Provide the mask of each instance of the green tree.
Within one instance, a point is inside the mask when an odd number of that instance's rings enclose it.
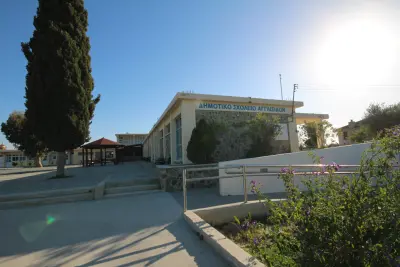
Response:
[[[35,158],[35,163],[36,167],[42,167],[41,159],[45,152],[46,148],[42,142],[38,140],[29,128],[24,114],[23,112],[12,112],[9,116],[6,122],[1,124],[1,130],[5,136],[7,140],[11,143],[18,149],[24,152],[27,156]]]
[[[350,139],[353,143],[362,143],[370,139],[369,136],[369,131],[367,127],[365,126],[363,126],[359,129],[355,131],[351,134]]]
[[[275,116],[269,116],[266,114],[258,113],[255,118],[251,120],[247,123],[248,129],[244,134],[249,137],[252,142],[249,150],[247,153],[246,157],[250,158],[270,155],[273,153],[273,148],[272,143],[274,139],[278,136],[281,131],[281,127],[279,123],[279,118]]]
[[[193,129],[192,134],[187,147],[187,156],[190,161],[196,164],[202,164],[213,163],[214,161],[212,156],[218,144],[218,141],[216,137],[216,131],[218,127],[214,127],[214,126],[208,123],[204,119],[200,119],[197,123],[195,128]]]
[[[331,136],[333,134],[334,130],[329,122],[325,120],[318,122],[312,122],[304,123],[304,124],[300,126],[301,142],[302,142],[304,147],[309,149],[316,148],[321,148],[326,146],[326,142],[327,138]]]
[[[27,60],[26,91],[26,118],[34,134],[51,150],[58,152],[57,169],[57,177],[64,177],[65,161],[65,151],[78,147],[89,139],[89,125],[99,98],[93,99],[92,93],[94,86],[91,71],[89,51],[90,47],[89,39],[86,34],[88,26],[88,14],[85,8],[83,0],[67,0],[59,1],[39,0],[39,5],[37,9],[37,14],[34,18],[34,30],[32,38],[26,43],[21,44],[23,52]]]
[[[384,130],[384,129],[400,125],[400,102],[392,105],[378,104],[370,104],[365,113],[363,123],[368,126],[369,132],[372,136],[376,136],[379,132]]]

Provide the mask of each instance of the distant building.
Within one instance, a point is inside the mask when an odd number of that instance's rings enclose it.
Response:
[[[0,168],[23,167],[28,167],[35,166],[34,159],[25,155],[23,151],[17,150],[6,150],[0,150]],[[82,161],[82,148],[77,148],[72,151],[66,151],[66,165],[80,165]],[[42,159],[42,166],[55,166],[57,163],[57,152],[49,151]],[[102,158],[111,159],[109,160],[116,158],[116,153],[115,149],[110,149],[105,152],[103,149],[102,154],[103,152]],[[100,159],[100,149],[92,149],[92,159],[96,160]]]
[[[346,126],[339,128],[338,138],[339,140],[339,145],[348,145],[352,144],[350,137],[353,133],[359,130],[363,124],[364,120],[361,120],[356,122],[352,120]]]
[[[143,144],[143,143],[147,136],[147,134],[140,134],[130,133],[126,133],[124,134],[115,134],[117,140],[116,141],[121,144],[126,146],[133,145]]]

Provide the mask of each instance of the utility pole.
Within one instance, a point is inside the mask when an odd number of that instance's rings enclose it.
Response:
[[[283,96],[282,85],[282,78],[280,73],[279,75],[280,79],[280,83],[281,95],[281,100],[283,100]]]
[[[294,115],[294,101],[295,93],[298,88],[298,84],[294,84],[293,91],[292,105],[292,109],[291,120],[288,119],[287,126],[289,144],[290,152],[293,152],[293,148],[291,143],[290,132],[290,125],[289,127],[290,122],[295,122]],[[296,125],[295,123],[295,127],[297,127]]]
[[[298,84],[294,84],[293,91],[292,106],[292,119],[294,119],[294,111],[295,113],[294,105],[295,93],[298,88]]]

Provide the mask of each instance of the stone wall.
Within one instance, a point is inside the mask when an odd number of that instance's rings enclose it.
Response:
[[[219,143],[214,154],[214,159],[218,162],[245,158],[248,151],[251,145],[251,140],[243,134],[248,130],[244,123],[254,118],[258,114],[251,112],[217,111],[209,110],[196,110],[196,122],[204,118],[209,123],[214,123],[222,128],[217,137],[219,141]],[[289,152],[289,140],[275,140],[272,145],[274,148],[274,154]]]
[[[172,165],[170,168],[160,169],[160,182],[162,190],[169,192],[178,191],[182,191],[182,177],[183,169],[181,165],[175,168]],[[198,178],[210,177],[219,176],[219,171],[217,170],[192,171],[190,171],[190,167],[195,167],[194,165],[185,167],[188,169],[187,174],[187,179]],[[218,180],[209,180],[199,181],[187,183],[187,189],[198,188],[205,188],[216,187],[218,183]],[[216,163],[214,167],[218,166]]]

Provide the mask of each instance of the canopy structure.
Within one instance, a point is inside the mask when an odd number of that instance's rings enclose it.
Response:
[[[100,158],[99,162],[101,165],[105,165],[107,161],[105,160],[107,160],[106,156],[107,148],[109,149],[113,148],[115,149],[120,148],[125,146],[117,142],[107,139],[103,137],[103,138],[97,140],[89,143],[87,143],[81,146],[82,150],[82,165],[85,166],[91,166],[93,163],[93,149],[99,149],[100,151]],[[118,163],[116,158],[114,162],[114,163]],[[104,153],[104,158],[103,155],[103,151]],[[89,154],[90,156],[90,161],[89,158]]]

